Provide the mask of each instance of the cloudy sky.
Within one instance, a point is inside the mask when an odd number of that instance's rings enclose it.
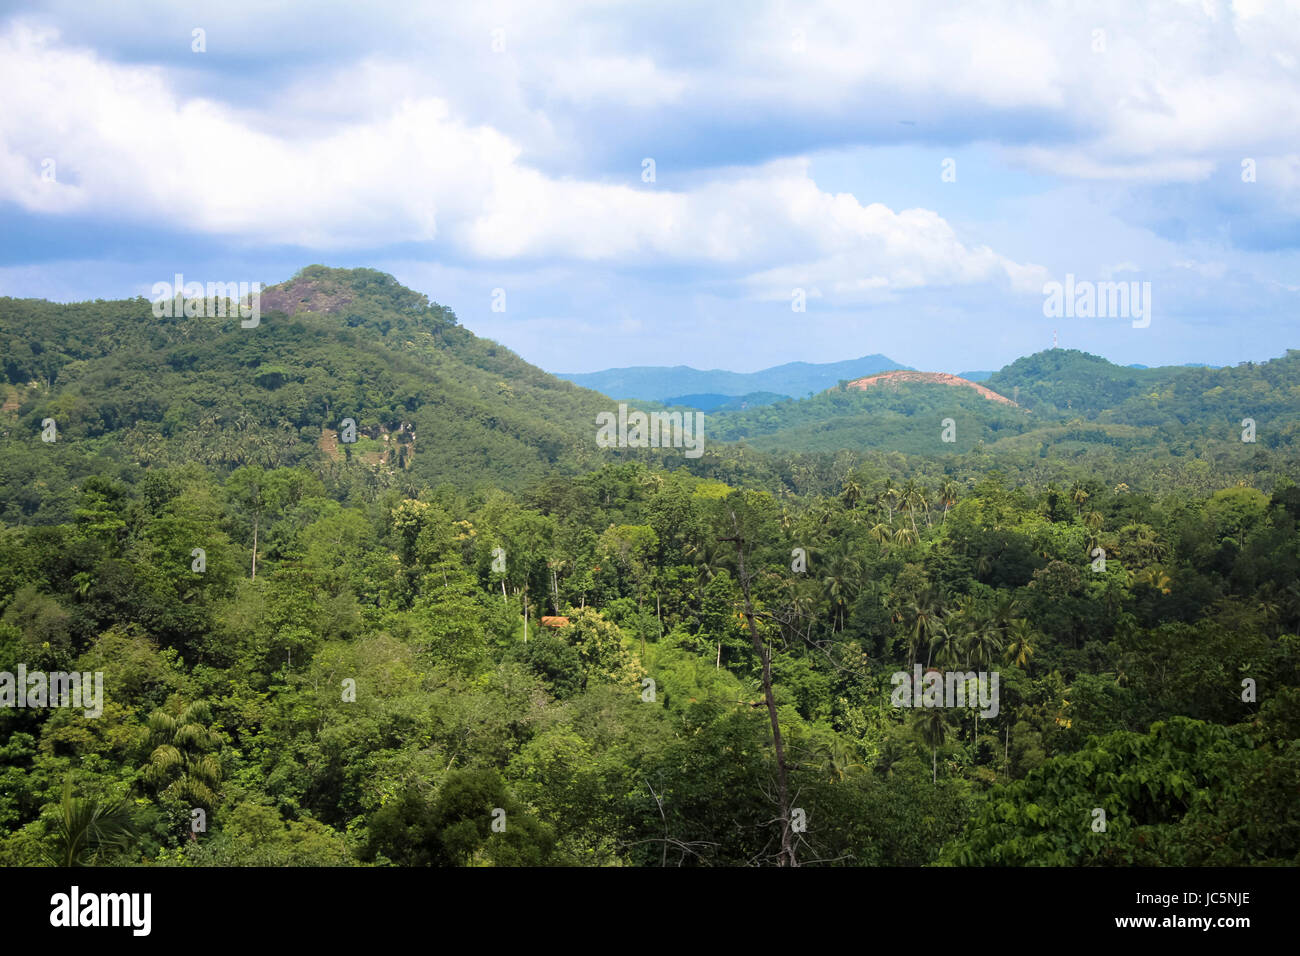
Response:
[[[127,0],[95,5],[56,1],[0,7],[0,294],[70,300],[141,295],[179,271],[189,280],[279,282],[307,263],[379,268],[455,310],[462,323],[553,372],[660,363],[750,371],[791,360],[826,362],[878,352],[917,368],[947,371],[993,368],[1059,341],[1125,363],[1235,362],[1273,358],[1300,339],[1300,2],[928,3],[647,2],[288,3]],[[1151,282],[1152,320],[1144,329],[1123,318],[1045,318],[1043,284],[1065,278]],[[505,312],[492,311],[494,289],[505,289]],[[806,312],[791,310],[795,288],[806,294]]]

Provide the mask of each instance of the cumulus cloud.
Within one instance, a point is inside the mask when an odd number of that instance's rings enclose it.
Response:
[[[832,289],[851,293],[864,275],[892,288],[974,282],[1024,273],[1026,267],[960,241],[943,217],[927,209],[894,210],[817,188],[804,160],[773,162],[675,190],[639,179],[623,184],[549,176],[521,161],[521,146],[493,128],[463,123],[442,99],[427,96],[399,99],[380,112],[329,124],[321,133],[279,132],[265,119],[209,99],[187,99],[174,92],[160,68],[116,65],[87,50],[65,47],[51,34],[17,26],[0,40],[0,84],[24,82],[23,108],[0,117],[0,196],[36,212],[127,216],[208,233],[329,249],[367,243],[439,241],[458,253],[480,259],[562,259],[629,263],[709,263],[763,286],[799,261],[802,272]],[[75,171],[78,184],[41,182],[36,162],[43,149],[53,151],[64,169]]]

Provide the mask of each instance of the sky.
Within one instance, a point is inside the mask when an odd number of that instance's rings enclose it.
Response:
[[[996,368],[1058,342],[1126,364],[1232,363],[1276,357],[1300,341],[1300,2],[1213,2],[673,2],[266,3],[124,0],[94,5],[57,1],[0,6],[0,295],[71,301],[148,295],[160,280],[282,282],[306,264],[378,268],[454,310],[461,323],[553,373],[638,365],[684,365],[748,372],[790,361],[830,362],[879,352],[913,368],[953,372]],[[1149,292],[1147,322],[1122,314],[1047,316],[1045,287],[1122,281]]]

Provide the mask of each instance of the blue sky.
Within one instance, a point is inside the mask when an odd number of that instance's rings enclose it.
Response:
[[[1128,364],[1265,360],[1300,342],[1300,2],[1043,4],[693,3],[228,3],[120,2],[94,7],[65,1],[4,7],[0,26],[0,294],[70,300],[143,295],[178,272],[196,281],[281,281],[307,263],[379,268],[455,310],[462,323],[553,372],[657,363],[750,371],[788,361],[826,362],[878,352],[916,368],[946,371],[993,368],[1059,341]],[[1123,318],[1045,318],[1043,285],[1065,278],[1151,282],[1152,322],[1142,329]],[[505,289],[505,312],[492,311],[493,289]],[[807,311],[791,311],[794,289],[805,293]]]

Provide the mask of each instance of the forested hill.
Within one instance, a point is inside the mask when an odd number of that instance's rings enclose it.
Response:
[[[807,399],[718,414],[711,418],[711,435],[774,452],[829,452],[838,449],[886,449],[921,455],[946,455],[975,449],[1024,455],[1114,449],[1141,456],[1239,457],[1244,449],[1293,450],[1300,440],[1300,350],[1269,361],[1218,369],[1186,366],[1139,369],[1115,365],[1100,357],[1077,351],[1054,349],[1019,359],[981,384],[1019,407],[991,400],[973,391],[936,382],[910,381],[902,373],[879,376],[888,386],[858,390],[848,382]],[[1242,442],[1244,419],[1254,422],[1255,442]],[[953,421],[950,443],[943,440],[943,420]]]
[[[311,265],[286,282],[263,290],[260,324],[242,328],[238,317],[156,317],[147,299],[58,304],[40,300],[0,299],[0,331],[5,411],[0,418],[0,440],[39,444],[42,420],[53,418],[57,428],[55,455],[72,444],[103,459],[95,468],[193,462],[224,469],[250,464],[274,467],[355,455],[375,466],[426,483],[483,481],[511,488],[546,474],[579,472],[595,465],[594,415],[611,407],[607,398],[549,375],[498,344],[477,337],[459,325],[453,313],[373,269],[340,270]],[[358,442],[340,447],[337,433],[344,418],[356,421]],[[21,482],[40,479],[41,473],[11,474]]]
[[[1138,487],[1145,476],[1162,470],[1176,483],[1201,487],[1206,474],[1279,473],[1300,432],[1300,353],[1234,368],[1126,368],[1077,351],[1055,350],[1025,357],[994,374],[984,385],[1019,405],[991,401],[971,389],[889,379],[889,386],[858,390],[839,385],[811,398],[709,413],[704,457],[688,461],[676,450],[603,449],[595,445],[595,416],[614,407],[611,399],[550,375],[460,326],[452,312],[376,270],[311,267],[262,293],[262,317],[256,328],[242,328],[239,317],[157,317],[145,298],[72,304],[0,298],[0,493],[5,521],[46,523],[67,520],[84,477],[108,474],[133,483],[144,468],[196,463],[226,473],[247,464],[267,468],[309,465],[349,486],[525,489],[542,480],[586,473],[614,459],[653,461],[726,482],[803,493],[837,487],[842,455],[866,456],[886,473],[903,475],[902,455],[925,459],[907,467],[974,477],[994,466],[1010,479],[1029,474],[1049,456],[1071,461],[1081,472]],[[339,427],[349,417],[358,425],[355,444],[340,443]],[[41,443],[42,422],[54,420],[58,441]],[[1256,422],[1257,442],[1242,443],[1242,421]]]

